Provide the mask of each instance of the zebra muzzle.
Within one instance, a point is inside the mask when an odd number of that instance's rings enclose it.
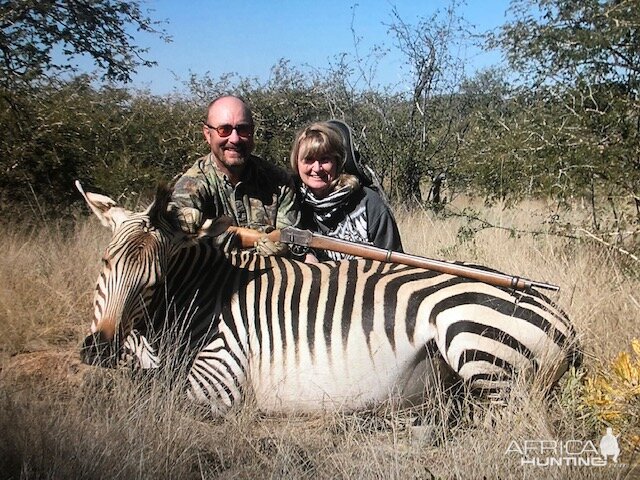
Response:
[[[95,334],[91,334],[86,337],[81,348],[80,353],[82,362],[89,365],[110,368],[115,368],[117,365],[117,355],[118,349],[114,341],[110,341],[103,337],[101,332]]]

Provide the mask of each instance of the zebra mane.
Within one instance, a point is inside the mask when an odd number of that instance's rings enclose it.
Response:
[[[173,190],[166,182],[160,182],[157,187],[155,199],[149,208],[149,216],[151,225],[158,226],[172,223],[169,215],[167,209]]]

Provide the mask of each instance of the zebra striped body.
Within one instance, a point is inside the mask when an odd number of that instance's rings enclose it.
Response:
[[[85,361],[91,361],[102,353],[100,346],[128,336],[133,327],[153,344],[156,334],[169,323],[178,322],[190,341],[186,351],[195,355],[188,376],[189,396],[211,405],[215,411],[224,411],[250,391],[259,408],[268,411],[310,411],[339,408],[360,409],[392,399],[419,403],[442,367],[457,374],[474,390],[493,394],[509,386],[517,373],[539,374],[550,387],[568,368],[576,335],[563,313],[541,294],[509,291],[474,281],[400,265],[358,259],[310,265],[279,257],[264,258],[248,252],[228,253],[210,240],[186,241],[183,234],[173,231],[166,221],[154,221],[153,211],[126,215],[116,227],[96,293],[93,333],[85,343]],[[153,318],[152,326],[145,328],[144,311]]]

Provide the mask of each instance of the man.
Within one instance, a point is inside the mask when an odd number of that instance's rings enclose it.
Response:
[[[172,203],[178,214],[178,219],[183,230],[194,233],[206,219],[224,215],[229,216],[235,225],[253,228],[262,231],[298,225],[300,212],[292,179],[286,171],[252,154],[254,147],[254,124],[250,109],[240,98],[233,96],[223,96],[209,103],[203,129],[204,138],[210,146],[211,152],[198,160],[175,184]],[[266,250],[258,251],[262,254],[273,254],[284,253],[268,250],[274,246],[267,245]]]

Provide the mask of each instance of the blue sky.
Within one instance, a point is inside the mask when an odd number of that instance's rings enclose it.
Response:
[[[322,69],[328,67],[330,61],[343,52],[354,54],[354,45],[351,23],[360,39],[360,51],[363,55],[376,44],[392,48],[380,65],[375,81],[381,84],[396,84],[406,78],[408,71],[402,55],[393,46],[393,39],[385,25],[392,21],[391,13],[394,6],[405,23],[416,26],[420,18],[428,18],[438,9],[443,10],[450,4],[448,0],[284,0],[223,1],[215,0],[148,0],[141,5],[151,10],[151,16],[158,20],[167,20],[164,29],[174,40],[168,44],[153,36],[136,34],[136,44],[150,48],[146,58],[158,62],[156,67],[141,70],[134,78],[134,87],[150,89],[152,93],[163,94],[183,88],[182,82],[188,79],[190,72],[200,75],[208,73],[214,79],[225,73],[236,73],[242,77],[255,77],[266,82],[273,66],[281,59],[288,59],[291,65],[305,69],[309,66]],[[505,22],[508,0],[470,0],[459,9],[462,16],[479,31],[495,28]],[[501,59],[497,54],[484,54],[470,48],[466,53],[472,70],[495,64]]]

